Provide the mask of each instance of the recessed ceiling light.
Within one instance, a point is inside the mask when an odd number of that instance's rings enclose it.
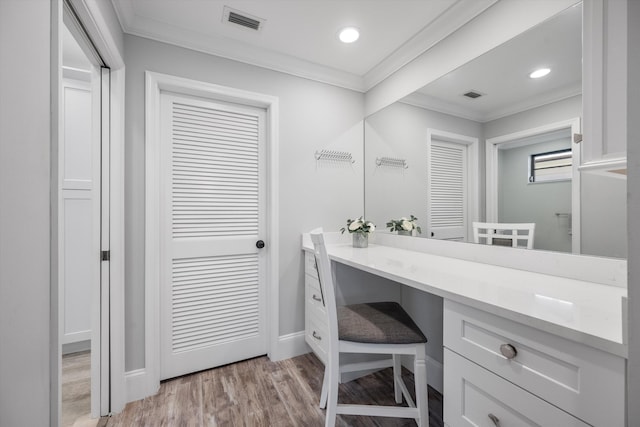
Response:
[[[339,38],[342,42],[347,43],[352,43],[359,39],[359,32],[356,28],[352,27],[347,27],[343,29],[342,29],[339,34]]]
[[[548,68],[540,68],[530,73],[529,76],[530,78],[535,79],[543,77],[550,73],[551,70]]]

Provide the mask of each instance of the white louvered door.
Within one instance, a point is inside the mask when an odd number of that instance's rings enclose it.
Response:
[[[163,92],[161,96],[162,139],[160,156],[163,180],[161,184],[161,287],[160,294],[161,380],[265,354],[267,345],[265,276],[264,272],[266,249],[257,249],[256,244],[264,231],[265,184],[264,173],[264,110]]]
[[[437,239],[466,241],[468,221],[467,156],[467,145],[437,140],[432,140],[429,158],[428,211],[428,229],[431,237]]]

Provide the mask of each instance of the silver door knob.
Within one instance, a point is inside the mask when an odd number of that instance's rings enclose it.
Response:
[[[513,345],[509,344],[502,344],[500,347],[500,351],[502,355],[508,359],[512,359],[516,357],[517,355],[517,351],[515,347]]]

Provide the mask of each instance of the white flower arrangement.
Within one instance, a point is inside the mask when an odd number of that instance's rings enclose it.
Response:
[[[417,218],[413,215],[411,215],[410,218],[403,217],[399,219],[393,219],[389,220],[386,225],[390,230],[391,232],[396,231],[413,231],[414,229],[419,233],[421,233],[421,228],[417,224]]]
[[[364,220],[362,216],[356,219],[347,219],[347,226],[340,229],[341,233],[347,231],[350,233],[354,233],[367,234],[372,233],[375,229],[375,225],[370,221]]]

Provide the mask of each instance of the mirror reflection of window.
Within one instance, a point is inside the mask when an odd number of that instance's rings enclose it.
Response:
[[[571,237],[572,229],[571,219],[572,207],[572,170],[571,163],[572,159],[570,131],[567,130],[541,135],[522,144],[515,143],[513,148],[500,149],[498,159],[499,183],[498,206],[498,223],[536,223],[535,249],[569,252],[573,251]]]

